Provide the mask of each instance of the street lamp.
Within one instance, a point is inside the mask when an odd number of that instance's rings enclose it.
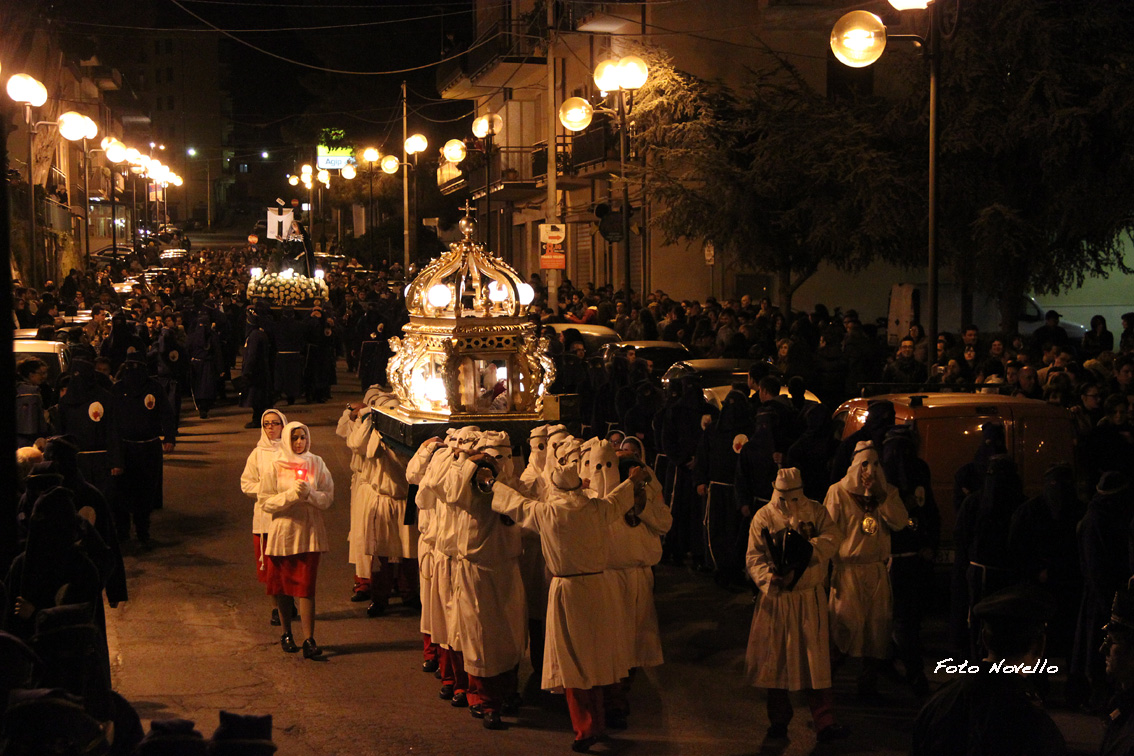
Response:
[[[927,223],[928,229],[927,252],[928,281],[927,304],[928,315],[927,336],[930,344],[936,344],[938,324],[938,292],[937,227],[937,84],[939,72],[941,40],[952,36],[956,29],[955,25],[943,34],[941,5],[943,0],[889,0],[891,6],[900,11],[929,9],[928,29],[925,36],[914,34],[887,34],[886,26],[878,16],[864,11],[853,11],[844,15],[832,29],[830,44],[833,53],[843,63],[852,67],[865,67],[875,62],[884,51],[887,39],[910,40],[921,46],[923,55],[929,63],[928,206]]]
[[[483,225],[486,251],[491,252],[492,225],[491,208],[492,174],[493,162],[493,138],[503,130],[503,118],[497,113],[489,113],[475,119],[472,124],[472,134],[479,139],[483,139],[485,143],[484,154],[485,174],[485,216]]]
[[[32,109],[40,107],[46,103],[47,91],[43,84],[28,74],[15,74],[7,81],[7,93],[13,101],[24,104],[25,116],[25,123],[27,127],[27,181],[29,201],[29,258],[34,278],[36,268],[35,215],[34,180],[33,172],[34,158],[34,125]]]
[[[390,175],[396,174],[399,167],[403,166],[407,169],[403,176],[403,218],[405,245],[405,274],[408,275],[408,266],[416,254],[416,222],[411,230],[410,214],[409,168],[414,168],[414,209],[417,210],[417,184],[416,169],[418,160],[417,155],[427,149],[428,143],[427,138],[419,133],[409,136],[405,141],[403,147],[405,156],[413,156],[413,163],[399,160],[396,155],[390,154],[382,157],[380,164],[382,171]]]
[[[367,163],[368,186],[368,204],[366,218],[367,235],[370,240],[371,255],[372,259],[376,258],[376,234],[374,233],[375,219],[373,188],[373,178],[376,164],[382,157],[376,148],[370,147],[363,150],[363,160]]]
[[[622,236],[625,296],[628,307],[632,298],[631,275],[630,205],[626,166],[629,144],[627,117],[632,105],[627,103],[627,97],[643,86],[648,78],[649,69],[645,61],[636,56],[631,55],[616,59],[609,59],[598,64],[594,72],[594,82],[604,97],[609,93],[618,92],[617,109],[595,108],[584,98],[574,97],[565,100],[559,111],[559,118],[564,127],[573,132],[581,131],[591,124],[594,112],[617,115],[620,133],[620,176],[622,183]]]

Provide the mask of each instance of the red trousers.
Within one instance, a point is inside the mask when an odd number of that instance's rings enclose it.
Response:
[[[817,731],[836,723],[833,711],[833,692],[831,688],[806,691],[807,702],[811,711],[814,724]],[[768,689],[767,708],[770,723],[774,725],[781,724],[785,726],[791,721],[794,712],[788,691],[784,689]]]
[[[454,693],[467,692],[469,685],[469,679],[464,669],[462,652],[440,647],[439,652],[439,668],[442,674],[442,685],[453,685]]]
[[[604,734],[605,730],[605,719],[603,703],[603,687],[595,687],[588,689],[565,688],[565,692],[573,728],[575,732],[575,739],[580,740]]]
[[[422,633],[423,643],[423,661],[439,660],[440,648],[437,644],[432,643],[431,635]],[[440,667],[440,662],[437,666]]]
[[[499,711],[507,695],[517,692],[518,681],[516,668],[501,674],[489,677],[479,677],[468,674],[468,701],[470,705],[479,705],[484,712]]]
[[[374,557],[372,561],[372,571],[370,581],[370,589],[372,601],[379,604],[386,604],[396,587],[406,595],[419,596],[418,563],[416,559],[406,559],[392,565],[387,557]]]

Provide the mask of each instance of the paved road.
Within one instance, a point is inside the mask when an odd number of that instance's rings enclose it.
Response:
[[[363,605],[349,602],[352,570],[347,564],[349,455],[333,428],[344,401],[357,398],[355,380],[342,373],[331,403],[284,408],[290,418],[311,426],[314,452],[326,459],[338,489],[327,523],[335,549],[321,562],[316,634],[327,660],[318,664],[280,651],[277,628],[268,627],[269,604],[253,574],[249,500],[239,492],[238,478],[257,433],[242,428],[249,414],[234,407],[220,408],[203,422],[186,406],[183,434],[165,469],[166,508],[155,515],[154,531],[158,546],[145,554],[127,544],[127,567],[131,600],[108,614],[114,686],[135,705],[148,728],[148,719],[187,717],[208,737],[216,727],[218,709],[273,715],[280,756],[412,754],[508,754],[569,753],[570,724],[560,698],[548,708],[526,706],[507,732],[487,732],[464,711],[437,699],[438,682],[422,672],[417,618],[394,608],[386,618],[367,619]],[[890,688],[886,705],[865,706],[854,701],[852,671],[841,671],[836,683],[839,715],[854,729],[849,741],[816,747],[806,706],[799,702],[788,746],[769,747],[761,742],[767,725],[762,693],[743,684],[743,658],[752,608],[751,597],[720,590],[704,575],[672,567],[658,569],[657,599],[667,663],[636,678],[630,729],[623,734],[626,753],[676,756],[774,754],[905,754],[916,703],[904,688]],[[1080,714],[1054,713],[1077,753],[1095,753],[1101,731],[1099,723]]]

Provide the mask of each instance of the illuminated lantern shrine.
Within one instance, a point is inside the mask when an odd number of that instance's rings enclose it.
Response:
[[[493,423],[541,420],[544,396],[554,377],[554,364],[546,354],[535,323],[523,315],[534,296],[534,291],[511,266],[471,239],[477,225],[467,215],[458,223],[463,240],[449,244],[449,251],[427,265],[406,288],[406,302],[410,318],[402,337],[388,340],[394,353],[388,364],[388,380],[400,403],[385,413],[409,423]]]

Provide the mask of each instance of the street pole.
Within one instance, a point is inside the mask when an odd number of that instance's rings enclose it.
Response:
[[[554,42],[555,4],[548,2],[547,7],[547,26],[549,36],[547,50],[547,150],[547,202],[546,223],[553,224],[558,222],[557,182],[557,133],[556,124],[558,120],[555,86],[555,59],[553,53]],[[558,314],[558,298],[559,270],[546,270],[548,294],[547,304],[554,313]],[[537,251],[537,260],[542,258]],[[542,271],[538,263],[536,269]],[[567,244],[563,244],[566,253]]]
[[[90,198],[89,196],[89,154],[87,150],[87,139],[83,138],[83,174],[84,182],[83,186],[84,206],[84,217],[83,221],[84,229],[84,246],[86,254],[89,258],[90,252],[89,221]]]
[[[937,84],[939,69],[940,45],[940,13],[937,2],[930,2],[928,6],[930,12],[928,53],[930,66],[929,99],[929,107],[928,220],[928,290],[927,294],[928,324],[927,332],[931,363],[935,359],[938,327],[938,271],[936,250],[937,244],[937,225],[936,221],[937,207]]]
[[[627,311],[629,312],[632,300],[631,271],[630,208],[628,182],[626,176],[626,164],[629,147],[627,128],[625,100],[626,90],[619,88],[618,113],[620,128],[620,179],[622,183],[622,204],[623,262],[625,277],[625,295]]]
[[[111,213],[112,246],[111,244],[112,256],[117,256],[116,209],[116,173],[113,165],[110,170],[110,187]]]
[[[486,174],[485,197],[485,217],[484,221],[485,235],[485,251],[491,253],[492,224],[491,207],[491,200],[492,182],[491,175],[493,160],[492,151],[494,131],[491,125],[492,121],[490,117],[489,122],[489,129],[485,137],[485,162]]]
[[[370,161],[368,173],[369,195],[369,199],[367,217],[367,233],[369,240],[369,245],[371,252],[371,266],[375,266],[377,255],[374,225],[373,174],[374,170],[373,161]]]
[[[42,284],[38,279],[38,272],[35,229],[35,212],[36,206],[34,194],[34,131],[32,107],[28,102],[25,106],[25,117],[28,130],[27,149],[28,194],[29,210],[28,226],[29,248],[29,261],[31,277],[33,285],[38,286]]]
[[[212,197],[211,166],[211,160],[207,158],[206,161],[207,193],[207,226],[210,231],[212,231],[213,222],[212,209],[213,204]]]
[[[403,151],[402,160],[404,173],[403,178],[404,259],[403,273],[407,278],[411,257],[411,232],[409,212],[410,208],[409,195],[408,156],[405,150],[405,143],[408,138],[407,105],[407,96],[406,81],[402,82],[402,99],[403,103],[402,122],[403,129],[402,142]]]

